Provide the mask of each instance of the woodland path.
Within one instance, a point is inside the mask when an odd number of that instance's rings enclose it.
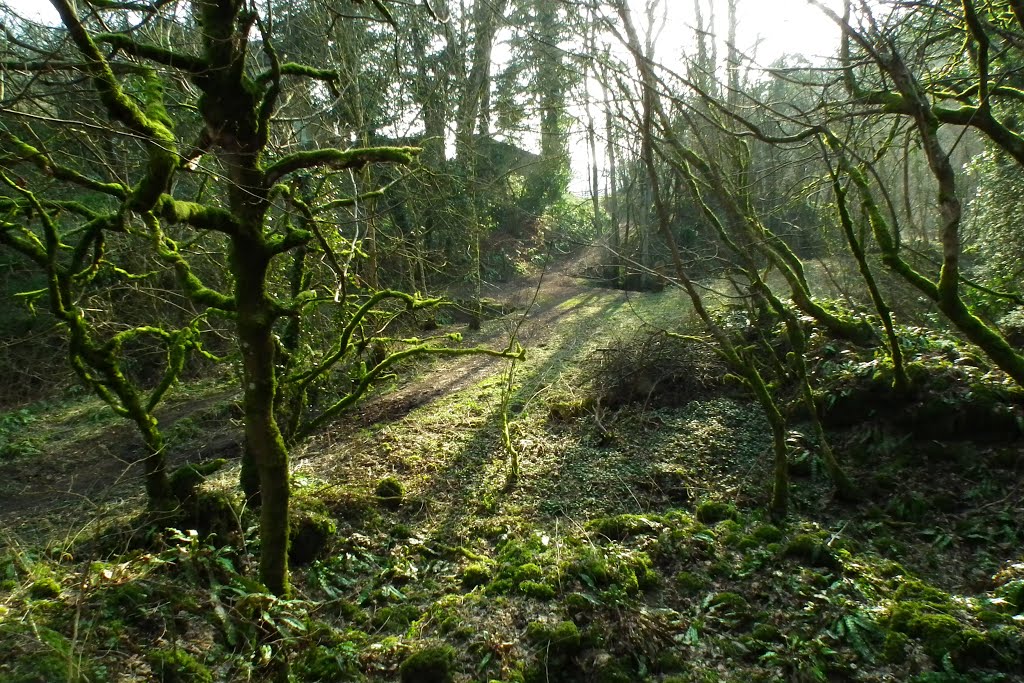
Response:
[[[130,425],[109,415],[98,401],[86,400],[80,408],[64,412],[48,432],[40,451],[0,463],[0,527],[15,530],[28,526],[48,533],[54,524],[69,529],[141,495],[141,466],[136,460],[140,444]],[[574,307],[564,304],[589,292],[622,297],[623,293],[594,287],[571,275],[579,269],[580,259],[572,259],[555,265],[536,275],[493,288],[484,294],[513,311],[502,318],[485,321],[481,331],[458,330],[459,326],[446,327],[441,331],[462,331],[465,346],[506,347],[514,330],[524,348],[543,346],[559,325],[574,315]],[[313,438],[311,445],[297,450],[298,459],[316,455],[321,446],[353,428],[400,420],[413,410],[479,382],[507,367],[505,360],[487,355],[454,357],[437,361],[418,377],[401,383],[392,390],[369,398]],[[240,425],[223,418],[221,426],[201,435],[203,441],[170,451],[171,466],[218,457],[237,457],[240,451]],[[172,399],[160,412],[161,424],[170,432],[179,421],[205,422],[201,415],[235,399],[235,392],[222,390],[199,398]],[[36,423],[28,423],[21,429],[34,430]]]

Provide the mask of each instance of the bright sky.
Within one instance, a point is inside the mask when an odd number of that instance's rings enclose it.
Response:
[[[819,62],[834,54],[838,46],[839,30],[833,22],[805,0],[738,0],[739,19],[737,37],[738,48],[749,58],[754,58],[757,66],[767,67],[784,54],[802,54],[813,62]],[[670,66],[678,63],[681,52],[693,53],[694,0],[662,0],[668,7],[667,24],[656,44],[657,58]],[[57,14],[48,0],[0,0],[0,9],[6,5],[27,18],[52,24],[57,22]],[[574,169],[573,190],[582,192],[586,186],[586,145],[577,138],[570,144]],[[713,2],[717,33],[724,38],[726,31],[726,0],[700,0],[705,23],[709,20],[708,4]],[[630,0],[634,8],[636,22],[640,25],[645,0]],[[826,0],[827,4],[838,10],[842,0]],[[719,59],[724,59],[725,50],[720,38]],[[497,55],[500,59],[501,47],[496,45]]]
[[[758,62],[766,66],[783,54],[801,53],[810,58],[831,56],[837,50],[840,36],[838,27],[818,9],[809,5],[805,0],[740,0],[738,12],[740,16],[737,41],[741,50],[748,52],[760,38],[761,43],[757,51]],[[720,31],[724,36],[725,2],[718,0],[716,13],[721,26]],[[676,12],[692,7],[692,3],[681,0],[669,0]],[[841,6],[841,2],[827,2],[838,10]]]
[[[766,65],[784,53],[802,53],[810,57],[830,54],[837,44],[838,32],[834,24],[804,0],[739,0],[740,17],[738,42],[742,50],[749,50],[760,38],[761,42],[758,52],[759,60]],[[687,27],[693,23],[693,4],[691,0],[664,0],[669,7],[670,28],[662,35],[662,44],[681,39]],[[52,23],[57,21],[57,14],[48,0],[1,0],[0,5],[6,4],[20,14],[32,19]],[[715,0],[719,31],[724,35],[726,0]]]

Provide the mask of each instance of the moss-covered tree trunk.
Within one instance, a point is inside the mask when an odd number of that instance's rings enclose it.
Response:
[[[288,453],[274,414],[276,387],[275,344],[273,330],[275,306],[266,293],[267,273],[270,259],[257,228],[253,227],[248,235],[238,235],[232,242],[232,260],[237,307],[237,332],[243,367],[246,450],[258,479],[261,503],[260,514],[260,580],[275,595],[286,595],[288,591],[288,569],[287,565],[289,490]]]

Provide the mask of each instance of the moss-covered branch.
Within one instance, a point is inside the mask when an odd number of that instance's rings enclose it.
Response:
[[[330,84],[336,83],[339,79],[337,70],[321,69],[294,62],[286,62],[280,64],[278,77],[285,76],[298,77],[324,81]],[[257,84],[264,85],[270,82],[275,78],[274,73],[275,73],[273,68],[260,73],[254,80]]]
[[[239,229],[239,223],[231,212],[216,207],[175,199],[169,195],[163,194],[154,209],[154,213],[168,223],[185,225],[202,230],[210,230],[230,235],[236,234]]]
[[[408,310],[412,310],[431,307],[441,303],[441,299],[420,299],[406,293],[393,290],[383,290],[375,293],[355,311],[343,330],[338,341],[324,359],[311,369],[290,377],[287,381],[295,383],[303,390],[329,370],[347,355],[352,349],[352,338],[355,332],[370,313],[378,304],[387,299],[395,299],[404,302]]]
[[[350,168],[359,169],[371,163],[411,164],[422,149],[415,147],[374,147],[360,149],[342,150],[333,148],[298,152],[285,157],[267,167],[265,171],[268,184],[275,183],[285,176],[296,171],[308,168],[323,167],[342,169]]]
[[[203,59],[189,55],[182,54],[160,46],[139,42],[122,33],[103,33],[94,35],[93,39],[96,43],[109,45],[126,54],[161,64],[168,67],[194,74],[201,73],[210,67]]]
[[[150,238],[158,256],[174,268],[179,282],[189,299],[197,303],[223,312],[230,313],[236,310],[234,298],[223,294],[205,286],[199,278],[194,274],[188,261],[179,253],[177,244],[164,234],[157,217],[152,214],[148,214],[143,218]]]
[[[894,389],[904,393],[909,387],[909,380],[905,370],[902,351],[892,318],[891,312],[878,287],[868,262],[864,248],[857,237],[847,203],[847,190],[842,185],[837,174],[830,171],[833,193],[836,200],[840,223],[849,246],[868,289],[873,303],[882,321],[887,337],[890,354],[894,367]]]
[[[7,165],[19,162],[31,163],[46,175],[64,181],[122,200],[127,198],[130,190],[120,183],[109,183],[92,178],[74,169],[55,163],[46,155],[38,149],[26,143],[8,132],[2,132],[0,138],[9,149],[0,159],[0,163]]]

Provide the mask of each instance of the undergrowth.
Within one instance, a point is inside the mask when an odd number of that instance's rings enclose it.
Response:
[[[0,560],[0,679],[5,681],[256,680],[287,660],[292,681],[418,681],[949,681],[1020,681],[1024,644],[1024,536],[1019,529],[1021,446],[1006,436],[980,442],[905,431],[888,413],[865,416],[853,426],[830,422],[837,454],[866,494],[857,504],[838,506],[808,430],[792,415],[793,512],[783,524],[764,515],[770,444],[758,409],[739,395],[699,381],[661,405],[640,394],[614,404],[596,394],[592,358],[635,341],[636,316],[672,329],[667,301],[671,295],[583,295],[566,304],[568,313],[519,368],[501,414],[504,379],[490,372],[393,420],[336,427],[296,451],[294,470],[294,596],[275,599],[250,579],[258,550],[253,512],[236,504],[237,469],[226,468],[202,485],[205,493],[225,496],[225,525],[204,531],[185,526],[134,535],[129,510],[84,530],[7,532]],[[826,411],[863,389],[887,384],[884,363],[871,351],[814,340],[814,379]],[[944,385],[943,373],[972,381],[971,396],[992,395],[1013,415],[1017,399],[983,365],[965,369],[960,345],[916,340],[908,330],[907,343],[923,345],[911,361],[929,370],[913,402],[923,403]],[[182,414],[171,432],[176,449],[197,448],[232,415],[229,396]],[[56,441],[53,414],[33,410],[0,420],[0,434],[20,439],[23,428],[40,424],[39,454],[17,454],[11,462],[47,457]],[[507,419],[522,474],[510,483],[500,430]]]

